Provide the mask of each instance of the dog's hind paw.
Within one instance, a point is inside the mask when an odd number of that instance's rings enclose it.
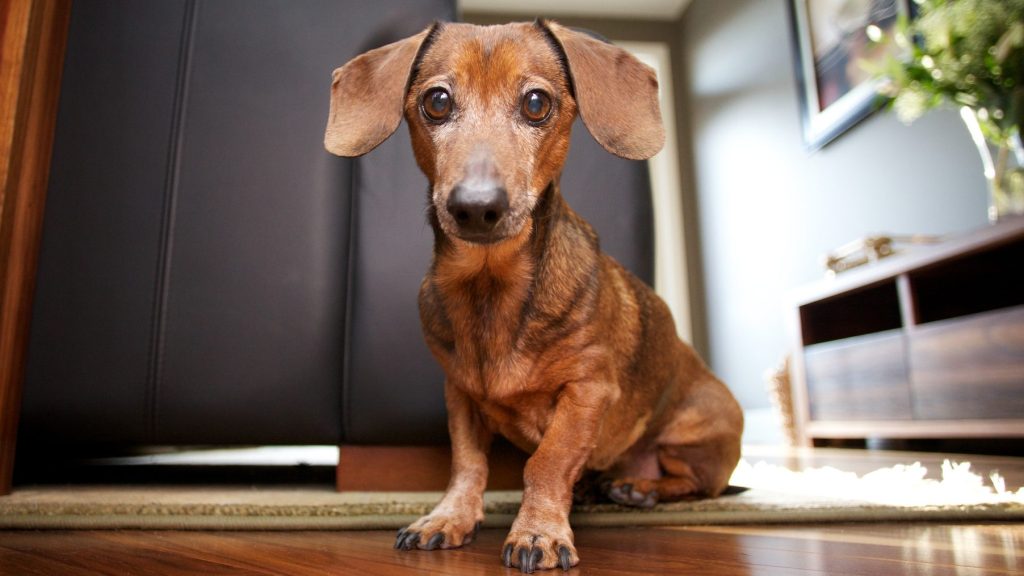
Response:
[[[632,481],[625,479],[608,482],[605,486],[605,493],[609,499],[618,504],[627,506],[643,508],[652,508],[659,500],[659,493],[653,482],[641,480]]]

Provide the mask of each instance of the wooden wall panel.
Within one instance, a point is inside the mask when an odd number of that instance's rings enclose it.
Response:
[[[336,487],[339,492],[354,491],[386,492],[391,491],[444,491],[449,483],[451,464],[451,450],[449,446],[366,446],[344,445],[340,447]],[[498,439],[489,454],[488,490],[519,490],[523,489],[522,474],[528,455],[506,442]]]

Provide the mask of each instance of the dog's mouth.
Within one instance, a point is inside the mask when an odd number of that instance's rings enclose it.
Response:
[[[495,221],[493,227],[486,229],[478,229],[471,226],[462,226],[457,218],[446,212],[437,211],[437,219],[442,232],[448,237],[469,244],[488,247],[497,245],[520,236],[529,219],[530,210],[525,207],[517,209],[513,209]]]
[[[480,229],[476,227],[463,225],[457,218],[446,218],[447,222],[442,221],[442,227],[446,235],[467,243],[484,246],[489,246],[499,244],[516,236],[521,232],[523,225],[522,219],[512,217],[509,213],[494,221],[494,226],[487,229]]]
[[[507,239],[507,236],[503,234],[496,234],[492,232],[490,233],[458,233],[454,235],[460,240],[471,244],[484,245],[491,245],[498,244]]]

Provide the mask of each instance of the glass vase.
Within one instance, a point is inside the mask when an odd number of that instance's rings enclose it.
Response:
[[[1019,133],[1013,135],[1007,142],[993,143],[984,137],[975,110],[964,106],[961,110],[961,116],[978,150],[982,162],[983,170],[988,186],[988,218],[990,223],[995,223],[1008,217],[1024,215],[1024,147]]]

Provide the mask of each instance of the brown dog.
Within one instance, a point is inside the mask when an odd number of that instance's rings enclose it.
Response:
[[[398,533],[397,549],[457,548],[471,540],[482,519],[488,448],[495,432],[532,454],[525,467],[523,503],[503,548],[503,563],[531,573],[535,568],[569,568],[579,563],[568,518],[575,485],[585,469],[603,473],[601,485],[614,502],[645,507],[656,502],[718,496],[739,458],[743,414],[730,392],[676,335],[670,312],[653,291],[600,251],[594,230],[568,207],[559,192],[559,178],[577,111],[596,140],[612,153],[631,159],[649,158],[664,142],[654,72],[621,49],[549,21],[488,27],[439,23],[412,37],[360,55],[334,72],[326,149],[343,157],[364,155],[393,133],[405,113],[417,162],[430,181],[429,218],[435,233],[434,259],[418,297],[427,344],[446,372],[445,392],[453,454],[452,477],[445,496],[431,513]]]

